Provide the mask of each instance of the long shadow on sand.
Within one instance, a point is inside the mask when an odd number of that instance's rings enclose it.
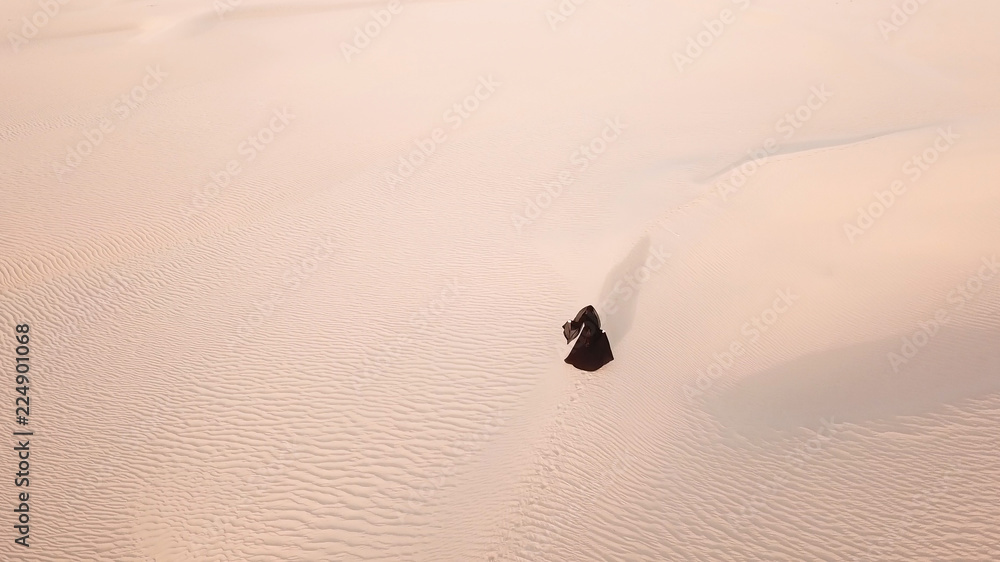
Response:
[[[612,349],[620,342],[632,327],[636,309],[640,284],[636,281],[634,289],[628,282],[630,275],[634,275],[635,271],[644,265],[649,254],[650,240],[648,236],[643,236],[623,260],[609,272],[599,294],[599,299],[595,306],[599,310],[603,330],[607,333]]]
[[[822,418],[857,423],[900,416],[920,416],[939,410],[945,405],[955,405],[965,400],[1000,392],[1000,329],[976,330],[943,327],[909,360],[894,370],[888,359],[888,352],[900,353],[902,338],[898,337],[807,355],[765,371],[751,375],[706,400],[706,409],[726,427],[737,432],[751,435],[791,430],[800,427],[817,428]]]

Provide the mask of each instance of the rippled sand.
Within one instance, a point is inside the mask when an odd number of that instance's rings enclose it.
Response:
[[[581,561],[586,560],[1000,560],[1000,344],[1000,72],[999,6],[994,2],[799,2],[754,0],[656,3],[645,0],[470,2],[53,1],[48,7],[22,0],[0,8],[5,44],[0,54],[0,308],[6,429],[14,430],[14,324],[31,325],[31,548],[14,545],[15,454],[0,454],[3,560]],[[588,302],[599,307],[616,359],[594,374],[563,364],[562,323]]]

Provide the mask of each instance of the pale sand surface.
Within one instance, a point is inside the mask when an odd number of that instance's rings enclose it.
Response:
[[[990,1],[928,1],[886,38],[877,23],[892,16],[893,2],[591,0],[552,30],[545,17],[557,1],[411,1],[348,63],[340,47],[388,3],[245,1],[220,18],[210,1],[70,0],[24,44],[10,42],[39,5],[19,0],[0,7],[5,43],[0,54],[0,316],[3,322],[3,427],[13,429],[13,325],[28,321],[32,334],[31,548],[14,546],[14,454],[0,454],[3,560],[415,560],[1000,560],[1000,277],[982,266],[1000,252],[1000,5]],[[560,325],[588,302],[599,307],[617,359],[595,374],[566,366]],[[448,136],[403,184],[390,188],[385,174],[438,127]],[[673,57],[726,8],[734,17],[707,49],[679,70]],[[907,189],[864,232],[844,232],[896,179]],[[604,298],[654,250],[670,256],[626,297]],[[574,153],[617,118],[625,128],[583,172]],[[289,122],[251,162],[239,147],[284,108]],[[498,85],[456,129],[445,112],[491,78]],[[831,93],[787,139],[780,122],[821,88]],[[103,120],[112,126],[68,174],[53,171]],[[904,163],[933,146],[943,128],[953,136],[916,182]],[[149,67],[161,73],[127,114],[114,101],[142,85]],[[233,159],[242,167],[227,186],[206,195],[204,186]],[[525,197],[548,205],[518,230],[511,216],[525,213]],[[781,144],[760,167],[747,155],[770,139]],[[553,200],[540,194],[564,170],[572,180]],[[752,172],[735,192],[718,191],[741,167]],[[934,334],[903,350],[923,322]],[[757,335],[753,318],[773,322]]]

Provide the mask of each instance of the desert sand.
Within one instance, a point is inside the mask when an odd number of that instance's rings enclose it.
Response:
[[[11,437],[0,459],[0,559],[20,561],[355,561],[1000,560],[1000,158],[1000,5],[986,0],[865,2],[573,0],[503,1],[19,0],[0,7],[4,44],[0,52],[0,356],[4,370],[0,422]],[[616,360],[592,374],[571,368],[560,326],[587,303],[598,307]],[[30,422],[15,423],[17,325],[30,325]],[[15,486],[18,438],[30,429],[30,486]],[[16,542],[21,492],[30,492],[29,548]]]

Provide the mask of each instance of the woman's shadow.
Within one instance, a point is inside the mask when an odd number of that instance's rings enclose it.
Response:
[[[648,235],[637,242],[627,256],[609,272],[599,293],[599,299],[595,305],[601,317],[602,328],[607,334],[613,349],[621,341],[631,328],[634,320],[641,283],[635,276],[637,271],[644,266],[649,256],[650,240]]]

